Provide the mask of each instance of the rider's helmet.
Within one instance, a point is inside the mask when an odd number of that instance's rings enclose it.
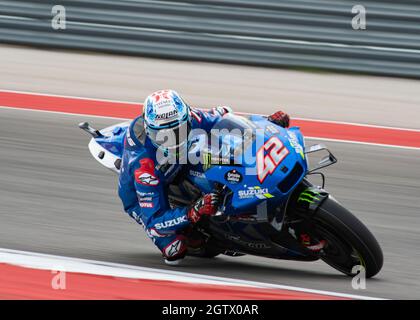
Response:
[[[186,148],[188,141],[188,135],[191,129],[191,115],[190,108],[181,97],[178,93],[173,90],[160,90],[149,95],[144,102],[144,114],[143,114],[146,132],[154,146],[161,149],[174,154],[178,154],[181,149]]]

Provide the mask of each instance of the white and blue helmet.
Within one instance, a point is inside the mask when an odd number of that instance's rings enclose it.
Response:
[[[144,102],[144,120],[146,132],[153,144],[157,147],[162,147],[169,150],[179,150],[183,145],[187,145],[188,135],[191,128],[191,121],[190,108],[184,101],[176,91],[172,90],[160,90],[149,95]]]

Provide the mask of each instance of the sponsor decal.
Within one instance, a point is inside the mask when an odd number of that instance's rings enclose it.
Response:
[[[203,169],[206,170],[210,168],[211,164],[211,154],[207,152],[206,151],[203,155]]]
[[[140,202],[139,204],[141,208],[153,208],[154,206],[155,205],[151,202]]]
[[[295,152],[301,155],[302,159],[306,158],[305,157],[303,150],[303,148],[299,142],[299,141],[295,133],[291,131],[288,131],[288,138],[290,145],[294,148]]]
[[[137,191],[138,196],[143,197],[153,197],[155,194],[155,192],[147,192]]]
[[[144,225],[144,224],[140,216],[134,211],[132,211],[132,216],[139,224]]]
[[[300,194],[298,199],[297,202],[306,202],[310,204],[314,202],[316,200],[320,200],[320,198],[316,197],[320,195],[320,193],[309,189],[307,189]]]
[[[164,120],[173,118],[177,116],[178,115],[178,111],[177,110],[173,110],[171,111],[159,114],[156,114],[155,120]]]
[[[175,226],[182,223],[187,222],[187,216],[185,215],[175,219],[169,220],[162,223],[158,223],[154,225],[154,228],[158,230],[167,228]]]
[[[257,176],[260,183],[263,183],[267,176],[272,174],[283,160],[289,153],[289,150],[285,147],[280,139],[276,137],[272,137],[257,151]]]
[[[232,184],[236,184],[241,182],[243,178],[242,175],[236,170],[234,169],[227,172],[226,173],[224,177],[225,177],[225,180]]]
[[[175,240],[167,246],[164,250],[165,255],[168,257],[173,257],[180,253],[183,245],[183,242],[180,240]]]
[[[245,190],[240,190],[238,191],[238,195],[240,199],[247,199],[257,197],[255,198],[262,199],[267,199],[275,197],[272,194],[268,193],[268,188],[262,188],[258,186],[253,186],[255,187],[249,187]]]
[[[191,170],[189,171],[189,175],[194,177],[201,178],[205,178],[205,174],[202,172]]]
[[[143,185],[152,186],[157,186],[159,183],[159,179],[153,175],[152,175],[148,173],[140,173],[136,174],[136,181],[141,184]]]
[[[149,158],[145,158],[140,160],[140,168],[136,169],[134,173],[136,182],[143,185],[150,186],[156,186],[159,184],[159,180],[155,175],[154,173],[155,169],[153,160]]]
[[[213,157],[211,153],[207,152],[204,152],[203,155],[203,169],[205,170],[209,169],[212,165],[231,165],[233,164],[230,158],[218,157]]]
[[[158,108],[162,108],[171,107],[172,105],[172,104],[171,100],[163,100],[161,101],[160,101],[156,103],[155,102],[155,107]]]
[[[229,158],[219,157],[211,157],[211,164],[214,165],[230,165],[231,163],[230,159]]]

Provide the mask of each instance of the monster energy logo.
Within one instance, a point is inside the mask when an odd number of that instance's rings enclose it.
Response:
[[[320,200],[320,198],[316,197],[320,195],[320,193],[319,192],[313,191],[308,188],[302,192],[299,197],[297,201],[300,202],[300,201],[305,202],[312,203],[316,200]]]
[[[207,152],[206,151],[203,155],[203,169],[205,170],[209,169],[209,168],[211,165],[211,154]]]
[[[230,163],[230,159],[228,158],[220,157],[216,157],[212,156],[212,154],[208,152],[204,152],[203,155],[203,169],[205,170],[209,169],[212,165],[229,165]]]

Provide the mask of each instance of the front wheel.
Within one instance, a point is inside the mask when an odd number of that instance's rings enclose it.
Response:
[[[315,225],[316,232],[319,238],[326,240],[326,245],[324,249],[324,254],[321,259],[334,268],[350,276],[357,274],[357,270],[352,269],[359,264],[365,268],[367,278],[375,276],[381,269],[383,265],[383,253],[376,239],[363,223],[331,197],[328,197],[317,210],[313,217],[313,221]]]

